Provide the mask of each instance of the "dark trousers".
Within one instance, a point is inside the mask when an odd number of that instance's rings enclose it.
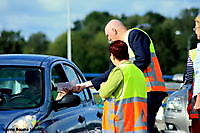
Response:
[[[158,129],[155,126],[155,121],[156,115],[159,109],[162,104],[163,99],[167,96],[167,93],[166,92],[156,91],[150,91],[152,92],[148,92],[147,95],[147,125],[148,133],[158,133]]]
[[[190,133],[200,133],[200,120],[198,119],[192,119],[192,124],[190,128]]]

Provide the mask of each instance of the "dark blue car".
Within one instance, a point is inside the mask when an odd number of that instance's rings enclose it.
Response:
[[[92,93],[91,93],[89,88],[85,89],[79,93],[70,93],[66,95],[59,100],[56,100],[57,90],[57,84],[61,82],[67,82],[80,83],[86,81],[83,75],[76,65],[70,61],[64,58],[60,57],[43,55],[15,54],[6,55],[0,55],[0,133],[6,132],[11,133],[19,131],[28,132],[43,132],[52,133],[67,132],[71,133],[84,132],[101,132],[101,122],[102,110],[97,107],[94,102]]]

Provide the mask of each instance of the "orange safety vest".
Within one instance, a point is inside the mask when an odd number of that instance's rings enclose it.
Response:
[[[149,37],[150,41],[150,46],[151,60],[150,64],[148,66],[143,72],[144,73],[147,85],[147,92],[152,91],[164,91],[166,92],[167,90],[165,86],[164,81],[162,77],[162,73],[160,67],[158,59],[156,55],[153,43],[151,39],[148,34],[144,31],[138,28],[134,28],[131,30],[139,30],[143,32]],[[132,50],[130,50],[129,51],[129,55],[130,57],[128,58],[133,59],[135,55],[134,54]],[[130,49],[130,45],[129,48]]]
[[[105,133],[129,133],[127,132],[136,133],[147,133],[147,110],[146,99],[140,98],[130,98],[122,100],[120,102],[116,102],[112,99],[107,99],[104,103],[104,109],[102,121],[102,132]]]
[[[134,64],[123,64],[119,66],[119,67],[122,72],[123,76],[123,86],[119,92],[120,96],[116,98],[118,95],[116,92],[109,98],[104,101],[103,113],[102,122],[102,132],[105,133],[130,133],[128,132],[135,133],[147,133],[147,107],[146,100],[147,96],[146,89],[146,84],[145,80],[144,75]],[[105,88],[108,89],[110,88]],[[101,94],[101,89],[100,92]]]

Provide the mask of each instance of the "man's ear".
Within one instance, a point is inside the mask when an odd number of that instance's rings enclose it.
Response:
[[[116,35],[117,35],[117,30],[114,28],[112,28],[113,33]]]

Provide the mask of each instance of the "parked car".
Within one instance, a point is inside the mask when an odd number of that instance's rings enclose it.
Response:
[[[67,132],[71,133],[84,132],[101,132],[101,123],[102,109],[98,108],[95,104],[93,96],[89,88],[85,89],[79,93],[71,93],[64,96],[61,100],[57,101],[55,99],[57,84],[60,82],[67,82],[80,83],[86,81],[84,76],[75,64],[68,60],[64,58],[55,56],[41,55],[17,54],[10,54],[6,55],[0,55],[0,125],[0,133],[10,133],[14,131],[33,132],[39,132],[56,133]],[[30,87],[30,84],[34,84],[36,87]]]
[[[165,132],[166,133],[189,133],[189,126],[191,125],[191,121],[189,120],[187,111],[188,97],[188,92],[191,87],[191,85],[189,84],[185,85],[183,85],[180,90],[178,90],[173,93],[168,97],[165,110],[164,113],[164,118],[166,127]]]

